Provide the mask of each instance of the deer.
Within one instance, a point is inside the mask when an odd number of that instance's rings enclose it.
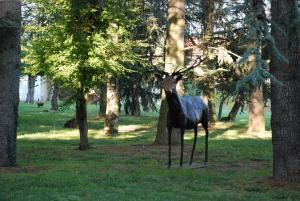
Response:
[[[198,66],[194,63],[193,65],[183,70],[176,71],[172,73],[168,73],[164,71],[156,69],[157,77],[163,80],[163,89],[165,92],[167,102],[169,109],[167,115],[168,146],[168,168],[172,167],[171,166],[171,137],[173,128],[179,128],[181,133],[181,143],[180,166],[184,165],[183,164],[183,160],[184,138],[185,129],[194,129],[194,139],[193,144],[192,151],[189,164],[191,166],[193,162],[194,153],[196,145],[198,132],[198,124],[201,123],[205,131],[205,154],[204,167],[206,167],[208,162],[208,136],[209,132],[208,130],[209,112],[207,104],[203,100],[200,96],[180,96],[177,92],[176,87],[179,81],[182,80],[184,73]]]

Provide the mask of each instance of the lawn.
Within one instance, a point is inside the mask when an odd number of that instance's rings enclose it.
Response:
[[[188,200],[219,201],[234,201],[251,200],[255,201],[300,200],[300,185],[276,182],[270,178],[272,171],[272,151],[269,119],[269,112],[267,118],[267,135],[258,137],[246,133],[247,114],[240,115],[235,123],[218,123],[215,128],[210,130],[209,143],[209,166],[205,168],[178,167],[179,159],[179,147],[173,148],[173,168],[167,170],[167,146],[151,146],[156,134],[157,115],[153,113],[147,113],[140,117],[129,117],[122,115],[120,119],[120,133],[115,136],[105,136],[102,131],[103,125],[103,119],[97,119],[97,106],[89,106],[89,138],[92,149],[83,152],[77,149],[79,142],[79,135],[76,129],[63,129],[63,123],[74,115],[74,108],[64,112],[55,113],[43,112],[49,105],[42,109],[38,109],[35,105],[28,105],[21,103],[20,108],[20,124],[18,132],[17,154],[18,168],[0,168],[0,201],[75,201],[79,200],[92,201],[127,201],[141,200],[184,201]],[[203,161],[204,133],[200,129],[200,138],[197,145],[195,160],[199,165]],[[187,163],[191,152],[192,132],[186,134],[185,163]]]

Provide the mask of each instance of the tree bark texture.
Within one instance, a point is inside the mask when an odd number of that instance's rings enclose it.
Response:
[[[131,98],[132,100],[131,115],[138,116],[141,114],[140,108],[139,93],[139,89],[137,85],[138,84],[134,84],[132,88],[132,92],[131,94],[132,98]]]
[[[226,96],[222,96],[220,101],[218,113],[218,120],[220,121],[222,117],[223,108],[224,104],[228,97]]]
[[[56,80],[55,79],[52,92],[51,103],[51,110],[53,111],[57,111],[58,109],[58,101],[60,86],[60,82]]]
[[[99,116],[101,117],[105,117],[106,113],[107,99],[107,84],[105,83],[100,83],[99,89],[100,91],[99,106],[100,104],[99,112]]]
[[[273,25],[272,30],[272,35],[274,38],[278,49],[289,61],[289,63],[283,62],[273,50],[272,55],[270,69],[273,74],[282,84],[278,84],[272,81],[271,90],[271,108],[272,112],[271,121],[272,133],[273,155],[273,175],[276,180],[300,181],[300,51],[299,24],[295,24],[296,14],[297,9],[295,1],[281,0],[272,0],[271,4],[272,20],[288,34],[286,35]]]
[[[150,111],[149,106],[151,101],[151,97],[149,95],[145,94],[145,96],[141,97],[142,107],[143,105],[143,111],[145,112],[149,112]]]
[[[263,87],[260,85],[256,85],[252,90],[250,94],[249,108],[248,119],[248,132],[258,135],[266,133],[265,132],[265,117],[264,106]],[[253,0],[251,1],[250,2],[251,9],[254,13],[255,11],[256,16],[261,16],[264,20],[266,17],[264,6],[264,1],[262,0]],[[250,55],[248,59],[249,67],[249,71],[251,71],[257,67],[257,59],[256,55],[252,54],[253,55]],[[262,52],[262,46],[257,44],[258,33],[252,36],[253,38],[250,47],[259,48]],[[261,18],[256,17],[259,19]]]
[[[88,137],[88,133],[87,114],[87,107],[85,94],[83,89],[79,89],[77,92],[76,109],[76,116],[79,128],[80,136],[80,140],[79,149],[81,150],[85,150],[89,148]]]
[[[213,38],[214,31],[215,13],[215,9],[214,0],[206,0],[204,6],[205,4],[205,17],[204,26],[205,38],[204,38],[207,43],[207,46],[214,46],[212,38]],[[212,79],[208,79],[205,84],[205,88],[203,91],[203,95],[207,101],[208,106],[209,110],[209,121],[211,125],[215,124],[217,119],[216,110],[216,100],[215,95],[214,82]],[[206,63],[208,69],[214,68],[214,62],[208,60]],[[207,51],[209,52],[208,48]]]
[[[259,85],[255,86],[251,93],[250,98],[249,107],[249,111],[248,128],[248,132],[257,134],[257,135],[266,133],[265,132],[265,118],[264,105],[264,101],[262,85]]]
[[[235,119],[241,107],[242,107],[243,101],[240,94],[239,94],[235,97],[235,101],[233,106],[231,110],[226,118],[226,121],[235,121]]]
[[[1,26],[0,31],[0,94],[1,92],[0,101],[0,167],[7,166],[16,166],[16,145],[17,127],[18,115],[19,93],[20,65],[20,30],[21,8],[21,2],[16,0],[2,0],[0,3],[0,19],[11,21],[11,26]]]
[[[119,107],[118,80],[117,76],[110,75],[108,76],[107,89],[107,105],[106,112],[105,125],[104,130],[107,135],[112,135],[118,133],[119,112]]]
[[[185,0],[168,0],[168,4],[167,17],[168,25],[166,41],[165,48],[165,72],[173,72],[175,68],[179,66],[184,67],[184,39],[185,17]],[[168,105],[166,101],[166,97],[163,92],[162,94],[160,112],[156,138],[153,144],[167,145],[168,140],[167,129],[166,130],[167,117]],[[171,140],[172,144],[180,144],[181,134],[179,129],[173,129],[172,134],[172,138]],[[183,84],[179,83],[177,86],[180,95],[183,95]]]
[[[213,84],[209,81],[208,81],[203,91],[204,100],[207,102],[209,110],[209,121],[211,125],[214,125],[216,122],[216,103],[215,92]]]
[[[33,104],[34,102],[34,92],[35,86],[36,76],[30,75],[29,73],[28,78],[28,88],[26,100],[26,103]]]

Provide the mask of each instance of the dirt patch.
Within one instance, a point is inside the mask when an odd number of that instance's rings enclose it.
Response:
[[[295,190],[300,191],[300,183],[285,181],[279,181],[274,179],[274,177],[266,177],[261,180],[265,183],[266,183],[272,186],[272,187],[285,188],[291,189]]]

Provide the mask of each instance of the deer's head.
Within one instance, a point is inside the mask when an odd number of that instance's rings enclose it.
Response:
[[[163,77],[163,88],[167,93],[170,92],[174,92],[176,90],[176,86],[178,82],[182,79],[182,75],[175,75],[171,74],[169,75],[165,75],[167,76]]]
[[[168,73],[164,71],[160,70],[155,67],[156,78],[157,77],[163,81],[163,88],[167,93],[169,92],[173,92],[176,90],[176,86],[179,81],[182,80],[184,74],[189,71],[197,67],[203,60],[199,59],[192,65],[186,68],[180,70],[176,70],[172,73]]]

